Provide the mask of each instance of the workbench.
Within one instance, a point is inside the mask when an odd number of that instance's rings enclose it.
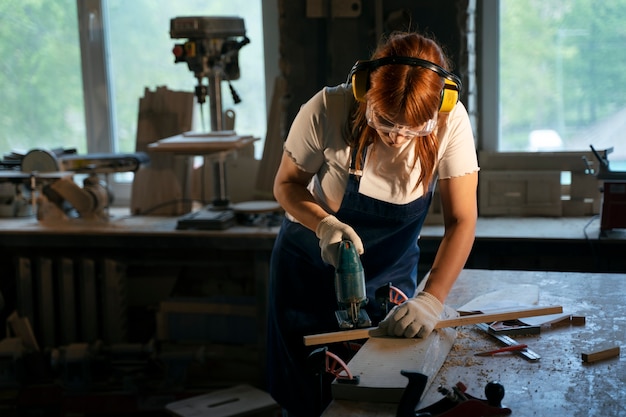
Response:
[[[41,278],[41,265],[52,265],[53,271],[57,262],[68,262],[76,268],[86,262],[98,265],[103,263],[120,269],[123,279],[113,276],[111,280],[118,297],[105,305],[105,316],[114,318],[104,323],[104,334],[93,335],[109,343],[144,343],[155,335],[155,309],[177,289],[205,290],[231,297],[252,298],[255,311],[257,349],[253,352],[259,364],[245,351],[249,361],[239,367],[255,372],[254,382],[263,380],[263,354],[270,255],[279,227],[262,225],[248,226],[239,225],[225,230],[176,230],[177,217],[161,216],[130,216],[127,209],[112,210],[110,222],[102,224],[88,224],[77,221],[44,226],[34,218],[0,218],[0,263],[4,277],[0,282],[6,305],[0,313],[0,321],[4,321],[22,300],[28,303],[28,295],[20,291],[19,284],[23,261],[29,261],[34,280]],[[479,218],[475,243],[466,267],[470,269],[599,272],[626,272],[626,235],[620,232],[606,238],[598,238],[599,220],[583,218]],[[82,340],[65,336],[63,332],[53,333],[41,322],[41,318],[52,319],[40,311],[56,311],[63,302],[54,291],[55,296],[43,298],[37,293],[31,300],[33,328],[43,346],[56,346]],[[443,234],[443,226],[428,225],[422,230],[420,272],[425,273],[429,268]],[[100,328],[91,324],[89,331]],[[57,319],[55,324],[65,322]],[[80,311],[77,317],[84,318]]]
[[[626,274],[481,270],[463,270],[448,298],[447,304],[456,308],[465,304],[479,295],[499,290],[514,289],[523,284],[537,285],[539,289],[538,305],[561,305],[566,313],[585,317],[586,323],[581,326],[567,325],[545,328],[539,334],[511,336],[520,343],[524,343],[542,358],[533,363],[511,352],[488,357],[476,357],[475,353],[495,349],[503,345],[474,326],[457,327],[457,340],[441,369],[436,375],[418,408],[434,403],[443,397],[436,389],[441,385],[450,388],[460,381],[467,386],[467,394],[484,399],[484,386],[491,381],[498,381],[506,388],[502,405],[511,409],[513,417],[556,416],[611,416],[626,415],[626,360],[624,351],[626,338]],[[334,400],[324,412],[322,417],[390,417],[396,415],[397,404],[355,402],[346,400]],[[621,345],[621,356],[593,363],[582,363],[581,353]]]

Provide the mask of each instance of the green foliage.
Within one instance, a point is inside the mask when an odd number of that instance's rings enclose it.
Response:
[[[592,0],[501,0],[500,82],[502,143],[512,150],[525,148],[524,133],[534,129],[556,129],[566,142],[581,130],[590,127],[626,106],[626,74],[623,70],[626,66],[626,55],[622,46],[626,43],[626,29],[621,21],[626,14],[626,2],[619,0],[607,0],[600,2]]]
[[[0,103],[0,149],[4,151],[42,147],[52,148],[61,146],[85,148],[81,69],[78,42],[75,0],[48,1],[44,0],[5,0],[0,3],[0,14],[3,18],[0,27],[0,53],[5,58],[0,65],[0,84],[2,88],[2,99]]]

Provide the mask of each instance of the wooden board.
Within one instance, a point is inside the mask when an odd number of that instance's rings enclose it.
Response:
[[[195,155],[199,155],[233,151],[241,148],[259,139],[251,136],[244,136],[227,134],[218,136],[214,134],[194,134],[188,133],[178,135],[163,139],[149,145],[148,147],[151,151],[168,152]]]
[[[443,319],[439,321],[435,327],[437,329],[489,322],[510,320],[528,317],[533,317],[554,314],[559,314],[563,312],[562,306],[548,306],[546,307],[531,307],[523,309],[511,309],[507,311],[489,312],[491,313],[467,315],[462,317]],[[349,330],[304,336],[304,344],[308,346],[316,345],[367,338],[373,336],[384,336],[380,329],[376,327],[369,328]]]
[[[400,373],[401,369],[419,372],[429,377],[426,390],[445,361],[456,339],[456,330],[449,328],[434,331],[427,339],[383,337],[370,338],[347,365],[353,375],[359,375],[359,384],[348,384],[334,381],[331,386],[333,399],[375,402],[399,402],[408,382],[407,378]]]
[[[590,352],[584,352],[580,355],[583,362],[590,363],[599,361],[620,356],[620,346],[615,346],[607,349]]]
[[[183,132],[190,131],[193,124],[193,112],[195,97],[192,92],[176,91],[161,86],[152,91],[145,87],[144,95],[139,101],[139,107],[135,151],[140,152],[147,152],[150,159],[150,164],[141,167],[135,172],[133,180],[130,206],[132,214],[169,215],[179,215],[191,211],[191,203],[182,200],[189,195],[189,185],[187,180],[190,176],[190,166],[188,158],[178,158],[172,154],[151,152],[149,145],[158,140],[174,136]]]
[[[286,136],[285,121],[285,113],[284,109],[286,101],[287,91],[287,81],[284,76],[278,76],[275,80],[270,108],[268,117],[267,130],[262,157],[260,163],[256,180],[255,189],[259,198],[268,199],[273,199],[273,182],[281,160],[283,151],[283,144]]]

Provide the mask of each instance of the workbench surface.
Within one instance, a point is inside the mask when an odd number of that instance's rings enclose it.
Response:
[[[436,387],[443,385],[450,388],[460,381],[467,386],[467,394],[484,399],[484,386],[491,381],[499,381],[505,388],[504,406],[512,409],[512,416],[626,416],[626,363],[623,343],[626,339],[626,274],[601,274],[517,271],[464,270],[450,294],[446,304],[458,308],[479,295],[509,288],[513,291],[525,283],[539,287],[539,306],[561,305],[566,313],[586,317],[586,323],[582,326],[571,325],[543,328],[539,335],[511,336],[518,342],[525,343],[542,358],[536,362],[530,362],[515,354],[507,353],[489,357],[473,356],[477,352],[496,349],[501,346],[498,341],[472,326],[459,327],[457,339],[446,361],[434,379],[418,408],[424,407],[441,399]],[[355,416],[372,417],[396,416],[397,404],[370,403],[336,400],[323,412],[323,417]],[[612,346],[621,346],[621,356],[589,364],[582,362],[581,353],[603,349]]]

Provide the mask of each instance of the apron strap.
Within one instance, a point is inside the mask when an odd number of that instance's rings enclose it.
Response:
[[[351,155],[351,161],[349,171],[350,176],[354,176],[357,181],[361,178],[364,172],[360,169],[356,169],[356,162],[358,151],[358,146],[353,148]],[[368,148],[369,147],[365,147],[361,153],[361,166],[364,166]]]

